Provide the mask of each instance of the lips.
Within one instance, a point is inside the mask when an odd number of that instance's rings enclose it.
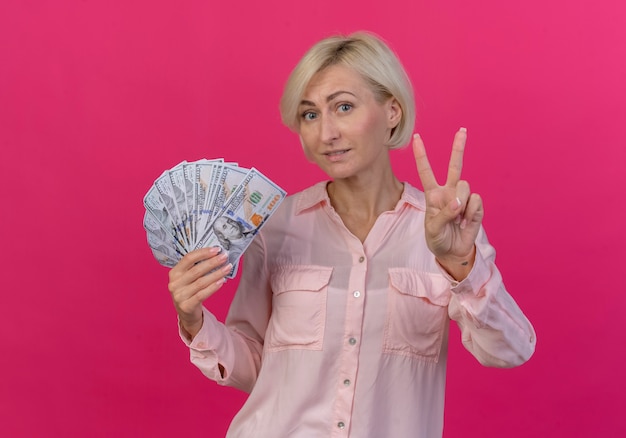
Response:
[[[336,156],[344,154],[350,150],[348,149],[344,150],[341,150],[328,152],[324,153],[324,155],[331,156]]]
[[[344,149],[340,150],[337,150],[329,151],[322,154],[326,157],[327,162],[332,163],[342,163],[348,158],[344,158],[351,149]]]

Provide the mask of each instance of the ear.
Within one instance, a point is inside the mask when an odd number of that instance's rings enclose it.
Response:
[[[392,97],[387,101],[386,106],[387,117],[388,123],[388,127],[392,129],[396,127],[400,123],[402,116],[402,109],[399,103],[395,97]]]

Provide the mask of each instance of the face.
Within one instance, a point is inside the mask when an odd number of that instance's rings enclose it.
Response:
[[[349,179],[367,175],[389,165],[389,159],[386,141],[390,138],[392,129],[399,123],[402,113],[399,105],[395,99],[391,98],[382,103],[377,100],[369,85],[360,74],[347,67],[336,65],[325,69],[313,76],[305,90],[299,109],[300,118],[299,132],[305,153],[308,159],[317,164],[331,179]]]
[[[213,227],[215,231],[220,233],[225,239],[236,239],[242,237],[242,234],[238,223],[232,219],[223,217],[218,217],[215,221]]]

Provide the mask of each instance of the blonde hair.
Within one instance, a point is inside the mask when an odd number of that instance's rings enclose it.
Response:
[[[361,31],[345,36],[341,35],[331,36],[320,41],[308,50],[291,73],[286,83],[280,102],[280,110],[283,123],[294,132],[299,132],[300,119],[298,109],[306,88],[314,75],[328,67],[338,65],[349,67],[361,75],[369,83],[376,98],[381,103],[392,97],[396,99],[402,110],[401,120],[393,130],[387,145],[391,149],[404,146],[409,142],[413,132],[415,120],[415,105],[412,85],[401,63],[395,54],[381,38],[373,34]]]

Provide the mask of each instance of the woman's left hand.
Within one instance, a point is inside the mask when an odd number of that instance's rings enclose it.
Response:
[[[467,276],[473,265],[475,254],[475,240],[481,225],[484,214],[482,199],[478,194],[470,192],[470,187],[467,181],[461,180],[461,174],[464,150],[467,136],[466,130],[462,127],[456,134],[453,142],[446,183],[442,186],[438,184],[428,161],[424,144],[418,134],[413,135],[413,150],[417,166],[418,173],[423,186],[426,200],[425,233],[427,245],[438,261],[455,279],[460,281]]]

